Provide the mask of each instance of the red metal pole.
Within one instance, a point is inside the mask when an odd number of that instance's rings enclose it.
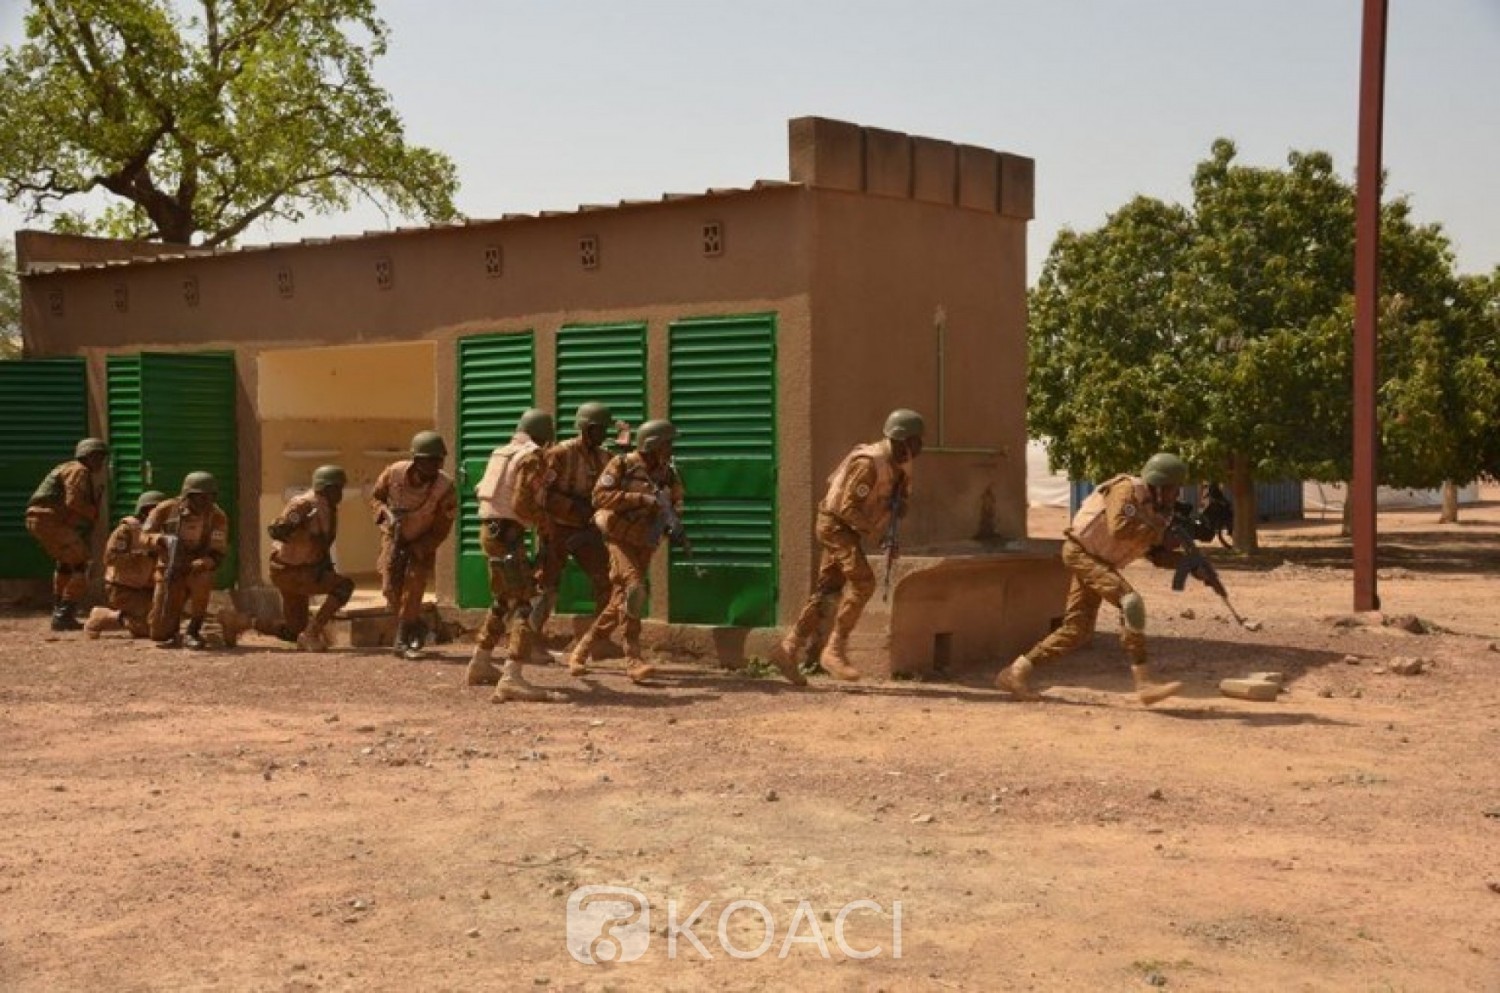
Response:
[[[1379,235],[1384,75],[1388,0],[1365,0],[1363,14],[1356,203],[1355,316],[1353,359],[1353,469],[1350,490],[1354,577],[1354,609],[1359,612],[1380,609],[1376,572],[1376,501],[1378,442],[1376,411],[1377,368],[1377,311],[1379,292]]]

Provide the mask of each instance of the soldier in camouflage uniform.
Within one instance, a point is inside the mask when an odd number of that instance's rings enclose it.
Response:
[[[94,607],[84,625],[85,636],[96,640],[102,632],[126,628],[135,639],[149,636],[149,617],[153,595],[157,553],[155,541],[144,534],[144,522],[154,508],[166,498],[164,493],[152,490],[139,494],[133,514],[123,518],[108,538],[105,549],[105,580],[107,607]]]
[[[912,462],[923,449],[924,420],[914,410],[898,409],[889,414],[884,425],[884,441],[854,447],[829,478],[828,490],[817,512],[816,533],[821,549],[818,579],[792,630],[781,643],[774,660],[787,679],[801,686],[805,681],[798,670],[802,656],[819,631],[826,611],[838,600],[833,629],[820,655],[820,664],[829,674],[846,681],[858,681],[860,674],[847,658],[847,641],[876,586],[876,579],[862,546],[865,540],[879,537],[883,548],[892,516],[904,517],[910,496]]]
[[[640,647],[641,613],[647,601],[647,579],[651,560],[662,537],[676,537],[668,533],[668,512],[680,518],[684,491],[670,461],[677,431],[669,420],[648,420],[637,431],[637,450],[611,459],[602,472],[593,492],[594,518],[604,536],[609,558],[610,600],[572,650],[567,661],[571,674],[585,675],[595,640],[609,637],[618,629],[623,633],[627,677],[638,684],[648,679],[656,670],[644,661]]]
[[[593,490],[610,456],[601,446],[613,422],[609,407],[601,403],[592,402],[581,405],[575,415],[576,437],[547,449],[544,455],[545,519],[539,531],[538,599],[532,617],[533,628],[540,634],[556,602],[561,577],[570,556],[577,562],[591,584],[596,614],[604,609],[610,596],[609,558],[601,532],[593,522]]]
[[[79,603],[87,591],[91,557],[90,538],[103,506],[105,470],[109,459],[109,447],[98,438],[86,438],[76,444],[74,459],[57,466],[48,474],[28,501],[25,526],[55,564],[51,626],[52,631],[78,630],[82,626],[75,615]]]
[[[354,590],[354,580],[337,573],[332,555],[338,529],[338,511],[348,476],[338,465],[324,465],[313,471],[310,488],[294,497],[267,529],[272,541],[269,576],[281,595],[283,622],[270,631],[259,625],[263,632],[297,644],[303,651],[326,651],[330,645],[326,628],[340,608],[349,602]],[[309,621],[311,597],[322,594],[325,598],[314,617]]]
[[[213,587],[214,573],[228,554],[228,521],[225,512],[216,504],[217,480],[208,472],[197,471],[186,474],[179,497],[163,499],[147,517],[143,530],[145,537],[157,545],[155,588],[150,614],[150,637],[161,647],[186,646],[197,650],[208,646],[202,631]],[[185,604],[189,615],[185,633],[179,636],[179,625]],[[225,639],[233,645],[233,635]]]
[[[1167,546],[1167,528],[1180,487],[1187,480],[1188,468],[1175,454],[1158,453],[1148,460],[1139,476],[1119,475],[1101,484],[1084,502],[1065,533],[1061,559],[1072,575],[1062,625],[998,674],[995,685],[1020,700],[1040,699],[1030,682],[1033,667],[1071,652],[1092,640],[1100,605],[1106,601],[1121,610],[1121,640],[1127,654],[1139,699],[1148,706],[1180,691],[1181,682],[1152,683],[1145,640],[1146,613],[1144,600],[1119,571],[1143,556],[1159,567],[1175,570],[1182,556]]]
[[[420,658],[426,635],[420,615],[427,582],[435,567],[437,548],[446,540],[458,515],[457,495],[452,479],[440,470],[448,452],[442,437],[434,431],[419,431],[412,439],[411,457],[385,467],[371,489],[371,504],[383,538],[378,563],[386,603],[399,616],[395,647],[397,655],[413,660]]]
[[[536,631],[530,623],[537,586],[525,543],[527,530],[544,522],[544,457],[555,431],[551,415],[535,408],[522,413],[510,442],[492,452],[485,473],[475,490],[479,501],[479,537],[488,565],[492,602],[467,671],[468,685],[495,685],[494,702],[516,701],[545,702],[564,699],[528,683],[523,674],[524,665],[531,659]],[[503,637],[507,643],[502,670],[494,666],[491,654]]]

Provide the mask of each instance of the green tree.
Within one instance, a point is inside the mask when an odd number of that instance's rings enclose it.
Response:
[[[25,20],[26,42],[0,51],[0,196],[25,205],[33,216],[57,215],[60,202],[101,189],[116,198],[100,217],[64,213],[53,222],[58,229],[211,246],[230,242],[254,222],[345,210],[358,198],[438,222],[455,216],[456,169],[446,155],[405,142],[402,123],[386,92],[374,83],[372,64],[387,48],[387,27],[375,13],[374,0],[192,0],[152,0],[33,0]]]
[[[17,358],[21,353],[20,307],[18,275],[15,268],[13,252],[6,238],[0,241],[0,359]]]
[[[1256,546],[1254,483],[1258,478],[1348,479],[1352,444],[1353,191],[1324,152],[1292,153],[1284,170],[1236,165],[1234,144],[1220,139],[1194,173],[1192,208],[1134,199],[1091,233],[1064,232],[1055,242],[1031,297],[1029,425],[1032,434],[1048,440],[1055,460],[1077,476],[1099,478],[1137,466],[1156,449],[1180,450],[1203,475],[1229,479],[1236,507],[1236,545],[1252,552]],[[1473,440],[1481,422],[1494,421],[1494,404],[1473,413],[1495,368],[1493,357],[1462,363],[1476,312],[1454,274],[1451,250],[1439,227],[1416,225],[1405,200],[1383,205],[1381,359],[1382,480],[1399,485],[1428,486],[1445,479],[1467,482],[1481,471]]]

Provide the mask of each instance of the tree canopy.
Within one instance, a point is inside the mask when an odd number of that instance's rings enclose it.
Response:
[[[1292,152],[1284,170],[1238,165],[1234,144],[1221,138],[1195,170],[1191,207],[1140,197],[1122,206],[1097,231],[1060,233],[1031,295],[1029,429],[1048,443],[1054,461],[1079,478],[1099,478],[1138,467],[1154,450],[1179,450],[1204,478],[1230,479],[1238,509],[1236,543],[1254,549],[1254,480],[1288,478],[1346,481],[1351,470],[1354,192],[1323,152]],[[1449,243],[1438,226],[1416,224],[1406,199],[1383,204],[1380,333],[1381,479],[1388,484],[1423,487],[1495,473],[1493,436],[1500,427],[1500,367],[1494,347],[1494,279],[1457,277]]]
[[[19,282],[15,266],[14,254],[9,244],[0,239],[0,359],[15,358],[21,354]]]
[[[33,0],[25,20],[26,42],[0,51],[0,193],[38,216],[53,215],[59,229],[209,246],[227,243],[259,220],[299,221],[308,213],[336,213],[362,197],[403,214],[439,221],[455,216],[456,169],[446,155],[409,143],[388,94],[373,82],[373,62],[387,50],[387,28],[369,0]],[[100,217],[59,212],[60,204],[96,190],[116,197]]]

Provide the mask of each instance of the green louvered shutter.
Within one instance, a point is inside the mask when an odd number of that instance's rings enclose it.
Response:
[[[24,526],[28,500],[46,475],[56,466],[72,458],[77,441],[88,436],[86,365],[82,358],[58,358],[0,361],[0,578],[30,578],[50,575],[54,566]],[[109,521],[99,521],[99,527],[108,527]]]
[[[207,471],[214,475],[219,487],[217,503],[225,511],[229,526],[229,554],[216,573],[215,586],[228,589],[238,577],[237,537],[240,524],[238,490],[237,383],[234,356],[231,352],[141,353],[107,357],[107,402],[115,480],[112,507],[115,518],[131,512],[140,491],[153,488],[175,496],[189,471]]]
[[[680,549],[671,549],[669,620],[676,622],[750,627],[775,625],[777,588],[776,439],[776,324],[774,314],[674,321],[669,331],[670,418],[679,430],[674,456],[686,493],[684,520],[702,576],[696,574]]]
[[[473,489],[483,476],[490,453],[510,440],[520,414],[534,404],[534,336],[532,331],[471,336],[458,341],[458,484],[460,492],[458,602],[462,607],[483,607],[491,604],[487,563],[478,538],[478,501]]]
[[[646,326],[644,322],[617,324],[564,326],[557,334],[556,417],[561,437],[571,434],[574,411],[585,402],[601,402],[608,405],[614,418],[626,421],[634,428],[644,419],[647,407],[647,367]],[[590,584],[576,564],[570,561],[561,580],[556,610],[561,613],[591,613],[594,608]]]

